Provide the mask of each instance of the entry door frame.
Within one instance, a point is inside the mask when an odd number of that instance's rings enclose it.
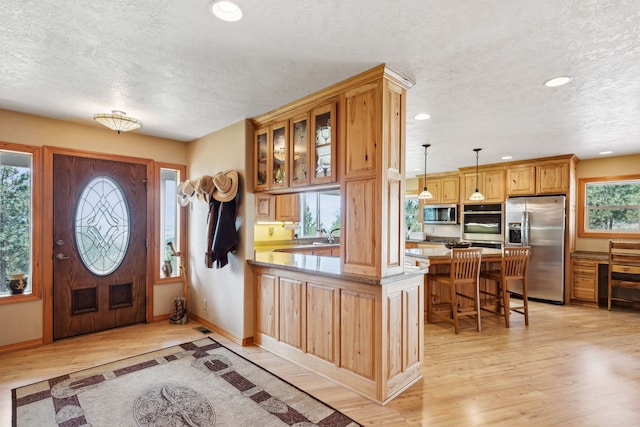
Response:
[[[155,245],[154,224],[155,187],[154,160],[150,159],[56,147],[44,146],[43,171],[44,183],[43,214],[43,270],[43,344],[53,343],[53,269],[54,253],[53,230],[53,158],[56,154],[138,164],[146,165],[147,195],[147,228],[146,233],[148,241],[146,251],[147,258],[146,265],[146,292],[145,323],[153,321],[153,249]]]

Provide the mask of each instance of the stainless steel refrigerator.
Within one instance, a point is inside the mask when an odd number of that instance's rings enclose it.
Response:
[[[564,304],[564,267],[565,222],[566,196],[532,196],[530,197],[509,197],[506,202],[505,215],[506,246],[531,246],[531,255],[528,271],[528,298],[560,304]],[[515,283],[509,287],[514,293],[522,295],[522,283]]]

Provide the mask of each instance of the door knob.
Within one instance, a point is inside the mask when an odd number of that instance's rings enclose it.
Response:
[[[64,245],[65,244],[64,240],[61,239],[56,241],[56,245],[60,247]]]
[[[70,258],[62,253],[57,253],[59,254],[56,254],[55,258],[58,260],[65,260]]]

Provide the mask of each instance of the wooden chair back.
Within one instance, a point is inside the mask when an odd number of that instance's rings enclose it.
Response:
[[[452,283],[460,284],[464,284],[468,283],[476,285],[478,282],[479,278],[482,249],[480,248],[467,248],[463,249],[459,248],[452,248],[451,254],[450,279]]]
[[[621,301],[634,302],[638,299],[633,300],[628,298],[613,296],[613,288],[617,287],[622,288],[627,288],[640,289],[640,242],[619,242],[609,241],[609,248],[608,288],[607,308],[611,311],[612,300]]]
[[[516,247],[505,247],[503,251],[502,266],[502,273],[505,278],[512,279],[524,279],[526,275],[531,252],[531,247],[527,246],[520,246]]]

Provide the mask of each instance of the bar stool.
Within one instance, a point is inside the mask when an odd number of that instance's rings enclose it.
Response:
[[[505,317],[505,325],[508,329],[510,326],[509,318],[512,311],[524,315],[526,325],[528,326],[528,311],[527,278],[528,263],[532,249],[528,246],[520,247],[504,247],[500,270],[493,270],[481,272],[479,277],[496,282],[496,293],[483,290],[479,293],[488,296],[497,303],[495,311],[484,307],[481,309]],[[515,280],[522,280],[522,291],[523,305],[511,306],[509,290],[509,282]]]
[[[428,313],[430,317],[435,316],[440,319],[453,324],[455,333],[459,334],[459,318],[463,316],[476,316],[477,322],[477,330],[481,331],[481,326],[479,302],[479,277],[482,248],[476,248],[462,249],[452,248],[449,273],[433,274],[428,274],[428,282],[429,286]],[[446,298],[446,295],[434,293],[435,284],[440,284],[448,288],[448,300],[440,300],[437,304],[450,306],[451,312],[450,317],[433,310],[433,298]],[[471,310],[469,305],[461,304],[465,300],[474,302]],[[463,292],[465,290],[473,289],[473,295]]]

